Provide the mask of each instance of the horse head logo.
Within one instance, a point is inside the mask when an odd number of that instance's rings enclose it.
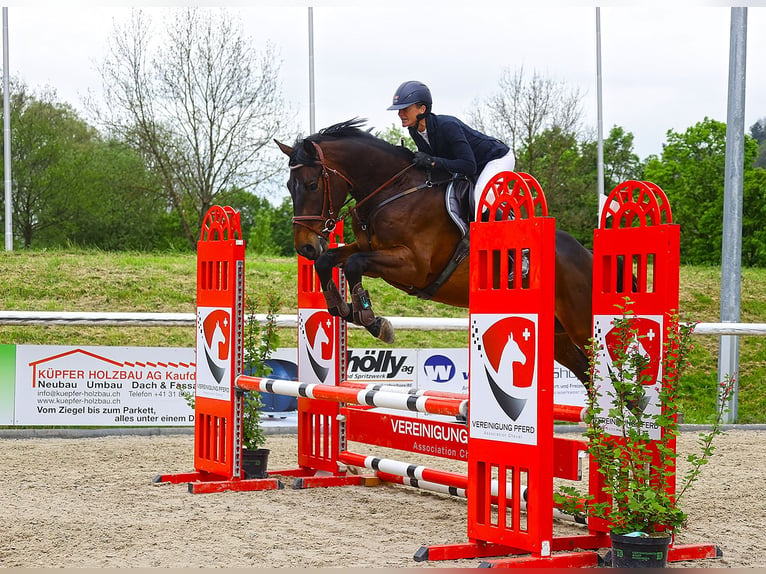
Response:
[[[484,366],[490,388],[499,406],[512,420],[517,420],[528,400],[526,391],[533,385],[536,365],[536,324],[529,319],[521,317],[507,317],[493,324],[482,336]]]
[[[619,353],[629,353],[638,352],[646,361],[646,365],[641,371],[641,384],[649,386],[654,385],[657,380],[661,358],[662,332],[661,326],[657,321],[643,317],[631,317],[628,326],[634,333],[630,338],[621,337],[618,328],[614,327],[605,335],[605,346],[612,364],[616,359]]]
[[[620,355],[631,354],[638,354],[643,360],[645,365],[637,375],[642,386],[653,386],[657,382],[661,360],[662,330],[659,322],[643,317],[630,317],[628,327],[632,331],[627,338],[614,326],[605,336],[605,344],[611,364],[607,365],[610,376],[614,376],[613,365]],[[650,399],[645,395],[639,400],[625,400],[626,407],[631,411],[645,411]]]
[[[211,373],[218,383],[222,381],[230,354],[231,326],[231,318],[228,310],[216,309],[207,315],[201,324],[204,343],[205,357]]]
[[[320,382],[324,383],[331,368],[335,352],[333,340],[333,317],[326,311],[317,311],[308,317],[303,325],[302,334],[306,343],[307,354],[313,371]]]

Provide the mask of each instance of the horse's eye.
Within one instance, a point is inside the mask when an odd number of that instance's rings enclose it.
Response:
[[[309,191],[316,191],[318,187],[318,183],[315,181],[309,182],[306,186]]]

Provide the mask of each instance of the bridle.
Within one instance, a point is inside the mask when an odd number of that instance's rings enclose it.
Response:
[[[348,209],[345,214],[337,216],[333,205],[332,193],[330,181],[330,174],[336,175],[345,181],[349,187],[347,194],[348,197],[338,211],[342,210],[353,199],[350,195],[355,186],[348,177],[336,169],[329,167],[326,163],[322,149],[316,142],[312,142],[317,152],[319,164],[322,168],[321,175],[323,182],[323,200],[322,211],[320,215],[312,215],[296,216],[292,217],[293,224],[302,226],[316,233],[316,229],[303,222],[312,221],[318,221],[322,223],[323,227],[319,234],[325,237],[334,230],[337,225],[357,210],[366,202],[379,192],[395,181],[411,168],[413,164],[408,165],[364,198],[356,203],[354,207]],[[304,163],[290,166],[290,170],[306,167]]]

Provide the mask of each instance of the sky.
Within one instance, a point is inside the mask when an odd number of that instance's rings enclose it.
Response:
[[[394,112],[386,111],[396,87],[405,80],[419,80],[430,86],[434,101],[433,111],[467,118],[472,108],[499,90],[498,82],[504,70],[523,70],[527,78],[535,72],[581,91],[585,124],[595,136],[597,123],[596,12],[595,3],[541,0],[452,2],[388,0],[335,2],[319,0],[312,2],[315,103],[315,125],[317,129],[355,117],[368,118],[368,126],[381,130],[399,122]],[[661,154],[668,129],[681,133],[706,117],[726,122],[731,8],[721,2],[645,1],[641,3],[603,2],[600,8],[603,118],[604,136],[615,124],[634,134],[634,150],[642,160],[651,154]],[[89,92],[98,94],[102,85],[97,70],[115,22],[124,22],[132,5],[161,18],[170,2],[161,6],[151,2],[21,1],[5,3],[8,7],[9,71],[35,91],[47,86],[56,89],[58,99],[84,111],[82,101]],[[282,91],[296,125],[281,137],[290,142],[295,133],[309,134],[309,4],[305,2],[230,2],[207,2],[241,16],[244,32],[258,51],[273,43],[281,63]],[[748,10],[745,130],[766,114],[766,2],[750,2]]]

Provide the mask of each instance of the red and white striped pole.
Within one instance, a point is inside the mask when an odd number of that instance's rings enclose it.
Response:
[[[283,395],[317,399],[340,402],[349,404],[370,406],[415,412],[468,417],[468,400],[449,398],[425,396],[413,396],[402,393],[397,393],[381,391],[371,391],[327,385],[303,383],[299,381],[278,380],[241,375],[237,379],[237,387],[243,390],[265,392]]]

